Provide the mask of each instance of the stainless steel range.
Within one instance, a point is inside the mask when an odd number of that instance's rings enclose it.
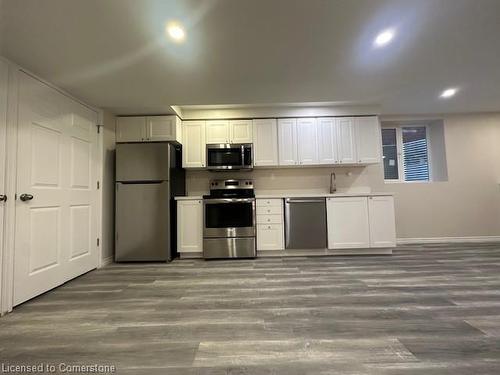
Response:
[[[203,197],[204,220],[203,239],[203,254],[205,259],[222,258],[254,258],[256,254],[256,235],[255,196],[252,180],[211,180],[210,185],[210,194]]]

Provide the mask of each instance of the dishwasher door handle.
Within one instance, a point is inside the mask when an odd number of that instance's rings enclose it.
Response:
[[[314,199],[288,199],[290,198],[286,199],[286,203],[322,203],[324,202],[324,198]]]

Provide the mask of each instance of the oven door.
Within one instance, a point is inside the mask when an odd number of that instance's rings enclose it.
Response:
[[[206,156],[208,169],[213,170],[226,170],[230,169],[234,170],[241,169],[250,169],[253,167],[252,160],[252,144],[210,144],[206,146],[207,153]]]
[[[255,198],[223,198],[221,199],[204,199],[204,230],[203,235],[205,238],[236,237],[254,237],[256,232],[255,217]]]

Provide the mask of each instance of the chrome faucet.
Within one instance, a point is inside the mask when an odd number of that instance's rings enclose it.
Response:
[[[336,176],[335,172],[332,172],[330,176],[330,194],[332,194],[336,192],[337,191],[336,182]]]

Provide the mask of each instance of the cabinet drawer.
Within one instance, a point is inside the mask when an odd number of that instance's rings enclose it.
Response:
[[[283,224],[262,224],[257,226],[257,250],[284,250],[283,231]]]
[[[275,215],[279,215],[283,214],[283,208],[280,206],[257,206],[257,212],[256,210],[257,215],[268,215],[270,214]]]
[[[257,224],[282,224],[283,220],[283,216],[281,215],[257,215]]]
[[[262,207],[277,206],[281,207],[282,205],[283,200],[279,198],[275,199],[274,198],[272,199],[257,199],[256,202],[256,206],[258,207]]]

